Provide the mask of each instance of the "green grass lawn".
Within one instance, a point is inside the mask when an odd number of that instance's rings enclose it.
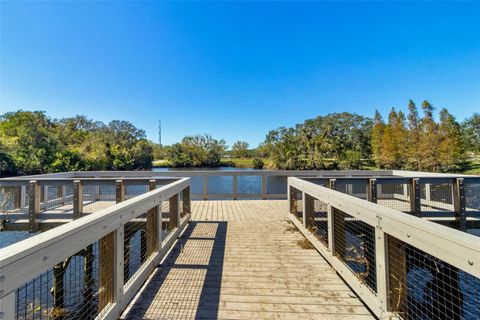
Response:
[[[472,161],[470,164],[468,169],[462,172],[463,174],[467,174],[480,175],[480,161]]]
[[[241,158],[222,158],[221,161],[221,166],[227,166],[239,168],[253,168],[252,161],[253,163],[253,158],[245,158],[247,159]]]

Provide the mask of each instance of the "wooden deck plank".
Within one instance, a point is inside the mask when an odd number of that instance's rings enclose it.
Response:
[[[128,319],[374,319],[369,311],[318,252],[301,248],[297,242],[304,239],[300,233],[292,229],[287,219],[287,202],[280,200],[238,200],[234,201],[193,201],[192,206],[192,222],[169,256],[155,272],[122,317]]]

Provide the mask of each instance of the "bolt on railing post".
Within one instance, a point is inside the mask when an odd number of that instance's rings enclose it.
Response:
[[[209,176],[205,175],[203,176],[202,177],[202,186],[203,200],[208,200],[208,177]]]
[[[381,227],[380,220],[375,229],[375,250],[376,274],[377,294],[383,314],[388,312],[388,300],[389,296],[388,294],[389,290],[388,285],[388,256],[386,242],[386,237]]]
[[[122,226],[116,229],[114,237],[114,248],[111,249],[114,250],[114,264],[113,273],[114,271],[113,280],[114,283],[113,288],[114,292],[113,297],[114,302],[120,303],[123,297],[124,275],[125,271],[124,260],[124,224]]]
[[[16,297],[16,293],[17,292],[13,291],[0,299],[0,320],[6,320],[15,319],[15,313]]]
[[[416,216],[421,216],[421,211],[420,190],[420,182],[418,178],[414,178],[410,180],[410,213]]]
[[[73,197],[74,195],[73,202],[73,219],[75,219],[80,218],[83,214],[83,184],[81,180],[75,180],[73,183]]]
[[[39,231],[38,219],[38,215],[40,212],[40,197],[41,199],[40,186],[38,181],[30,181],[28,193],[29,193],[29,231],[30,233]]]
[[[261,177],[261,184],[262,182],[261,189],[262,198],[263,200],[267,199],[267,177],[264,173]]]
[[[455,212],[455,215],[457,226],[460,230],[466,230],[466,210],[464,180],[463,178],[456,178],[454,181],[454,195],[453,199]]]
[[[232,188],[233,200],[237,200],[238,198],[238,176],[235,174],[233,174]]]

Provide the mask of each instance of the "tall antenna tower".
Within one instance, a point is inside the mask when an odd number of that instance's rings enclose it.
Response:
[[[162,130],[161,124],[161,120],[159,120],[159,146],[162,147],[162,139],[161,128]]]

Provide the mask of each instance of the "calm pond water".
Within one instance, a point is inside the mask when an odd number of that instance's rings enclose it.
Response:
[[[233,176],[210,176],[208,179],[208,194],[231,194],[233,187]],[[238,176],[238,193],[243,194],[261,194],[261,176]],[[268,177],[267,182],[267,194],[287,194],[287,177]],[[221,167],[217,168],[154,168],[153,171],[232,171],[252,171],[253,174],[257,169],[245,168]],[[192,194],[202,194],[202,176],[191,177],[191,190]]]
[[[227,194],[232,193],[233,178],[228,176],[213,176],[208,178],[208,194]],[[240,176],[238,179],[238,192],[246,194],[257,194],[261,193],[261,176]],[[26,232],[0,232],[0,248],[13,244],[34,235]],[[155,168],[152,170],[157,172],[168,171],[228,171],[237,170],[254,171],[257,169],[243,168],[220,167],[216,168]],[[270,177],[267,182],[267,192],[273,194],[286,193],[286,177]],[[191,188],[193,194],[202,194],[202,177],[192,177]]]

